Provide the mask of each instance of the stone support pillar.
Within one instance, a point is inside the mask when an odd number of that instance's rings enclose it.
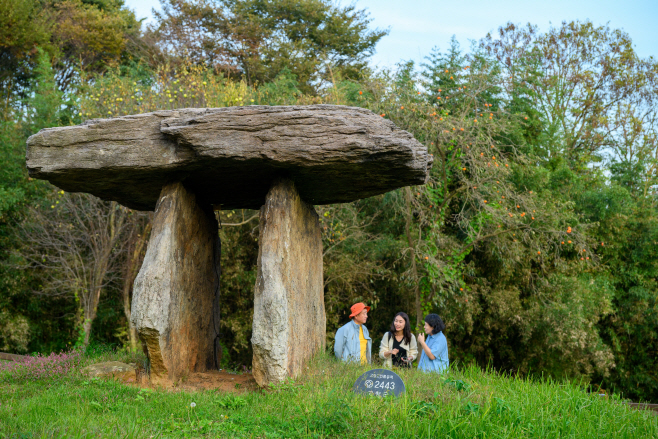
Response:
[[[260,222],[258,272],[255,289],[252,344],[253,348],[253,375],[258,384],[263,386],[281,381],[288,377],[297,377],[302,371],[303,365],[317,352],[324,349],[326,337],[326,320],[324,304],[322,246],[321,233],[318,216],[313,206],[302,201],[293,183],[288,180],[279,180],[273,184],[260,211]]]
[[[213,303],[220,261],[215,261],[215,254],[218,242],[218,226],[211,206],[199,206],[195,195],[187,190],[181,182],[164,185],[157,202],[151,235],[142,267],[135,281],[131,319],[145,347],[150,363],[152,379],[163,378],[175,381],[191,372],[205,371],[214,367],[214,354]]]

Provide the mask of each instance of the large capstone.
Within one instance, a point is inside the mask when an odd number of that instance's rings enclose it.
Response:
[[[149,359],[151,375],[175,381],[191,372],[201,372],[213,368],[215,359],[213,346],[215,334],[212,309],[218,280],[218,225],[211,207],[198,205],[195,195],[187,190],[181,182],[164,185],[156,207],[151,234],[143,264],[134,284],[132,311],[131,319],[139,334]]]
[[[317,352],[324,349],[326,337],[326,321],[324,304],[322,246],[319,218],[313,206],[303,202],[291,180],[280,180],[273,185],[260,212],[258,272],[254,298],[254,312],[252,341],[253,351],[253,375],[260,386],[278,382],[288,377],[295,377],[301,373],[304,364]]]
[[[45,129],[29,138],[27,144],[27,167],[31,177],[47,180],[66,191],[91,193],[105,200],[113,200],[136,210],[154,210],[163,185],[171,181],[181,181],[204,202],[227,209],[240,208],[260,209],[273,181],[282,176],[293,181],[301,197],[310,204],[340,203],[380,194],[403,186],[425,184],[432,159],[426,148],[405,131],[399,129],[390,121],[365,109],[341,106],[317,105],[271,107],[263,106],[172,110],[106,119],[90,120],[78,126]]]

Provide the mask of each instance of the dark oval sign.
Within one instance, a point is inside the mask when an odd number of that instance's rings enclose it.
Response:
[[[386,369],[373,369],[361,375],[356,381],[353,387],[353,392],[360,394],[365,394],[381,396],[391,395],[400,396],[405,390],[405,386],[402,380],[396,373]]]

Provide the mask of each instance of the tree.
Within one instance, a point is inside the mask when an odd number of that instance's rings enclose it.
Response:
[[[51,30],[51,40],[57,49],[53,56],[58,86],[63,90],[68,90],[81,71],[92,72],[100,72],[111,66],[118,64],[135,56],[141,51],[140,32],[141,23],[136,20],[133,12],[125,7],[123,0],[67,0],[54,2],[49,7],[48,12],[54,20]]]
[[[525,93],[532,102],[543,124],[542,140],[543,144],[542,159],[549,159],[559,155],[566,157],[575,165],[582,166],[590,159],[601,159],[607,148],[613,147],[624,122],[624,108],[631,106],[641,113],[652,105],[655,98],[654,88],[657,80],[658,70],[654,61],[640,59],[634,51],[630,37],[625,32],[605,26],[595,26],[590,21],[563,22],[559,27],[552,27],[545,33],[540,33],[537,27],[529,24],[525,28],[509,23],[499,29],[497,35],[488,34],[481,42],[481,47],[498,61],[504,70],[501,83],[509,95]]]
[[[387,34],[387,30],[369,30],[370,19],[364,10],[358,10],[353,6],[339,7],[326,0],[162,0],[162,13],[156,12],[157,24],[149,29],[150,35],[163,50],[198,63],[206,63],[230,75],[244,75],[249,84],[271,82],[286,68],[297,78],[303,92],[312,93],[341,78],[358,78],[367,67],[368,58],[373,54],[376,43]]]
[[[2,101],[2,112],[3,120],[7,119],[11,111],[12,95],[16,90],[22,90],[28,87],[28,82],[31,76],[29,67],[37,53],[37,48],[41,47],[49,51],[55,49],[50,43],[47,15],[39,3],[31,0],[7,0],[0,3],[0,97]]]
[[[586,22],[566,22],[541,34],[535,26],[520,27],[509,23],[482,41],[481,47],[500,62],[505,74],[502,83],[507,94],[523,99],[536,138],[526,151],[535,155],[554,199],[574,204],[580,223],[589,225],[588,235],[593,239],[600,264],[588,274],[591,281],[599,284],[602,291],[608,291],[610,309],[596,325],[603,340],[614,354],[614,365],[609,374],[601,372],[594,376],[605,386],[615,388],[634,398],[656,398],[656,340],[658,336],[655,259],[652,250],[656,235],[655,208],[656,160],[658,156],[656,138],[658,65],[654,59],[641,59],[634,51],[631,39],[625,32]]]
[[[35,74],[34,68],[38,65],[39,49],[45,54],[55,70],[57,85],[61,91],[70,91],[81,70],[99,72],[111,65],[123,62],[134,56],[142,56],[143,49],[140,40],[140,23],[136,19],[133,12],[125,7],[123,0],[7,0],[0,3],[0,83],[2,92],[3,116],[8,117],[11,105],[20,105],[20,99],[25,97],[30,90],[29,85]]]
[[[93,322],[96,317],[101,294],[108,284],[116,279],[118,269],[117,265],[122,255],[123,241],[130,216],[136,214],[114,202],[104,202],[97,198],[86,194],[69,194],[59,191],[51,200],[52,204],[30,208],[26,219],[19,230],[24,245],[18,251],[20,258],[24,260],[23,269],[42,271],[43,284],[36,294],[51,296],[67,296],[79,305],[81,332],[81,342],[85,347],[89,344]]]

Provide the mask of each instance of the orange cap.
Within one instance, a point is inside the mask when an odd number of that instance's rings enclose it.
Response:
[[[352,313],[349,317],[351,318],[355,316],[361,312],[364,308],[369,312],[371,308],[363,303],[359,302],[351,306],[351,309]]]

